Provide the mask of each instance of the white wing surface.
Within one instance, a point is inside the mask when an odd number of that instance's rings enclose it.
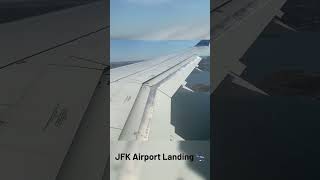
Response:
[[[186,84],[185,80],[198,65],[201,60],[200,55],[205,50],[209,51],[209,41],[203,40],[197,45],[180,53],[172,54],[154,59],[116,68],[110,70],[110,126],[111,140],[150,140],[148,139],[168,140],[181,139],[175,132],[174,128],[171,124],[171,99],[179,87]]]
[[[87,117],[88,107],[94,95],[103,74],[107,67],[108,58],[107,35],[109,31],[107,14],[108,10],[107,3],[103,1],[80,6],[8,23],[0,24],[0,31],[1,36],[0,47],[1,51],[0,58],[0,149],[0,179],[20,180],[24,179],[43,180],[55,180],[68,152],[70,153],[70,148],[81,121]],[[105,125],[107,122],[107,116],[90,117],[95,120],[103,117]],[[107,138],[108,127],[105,131],[105,138],[101,138],[104,142]],[[103,173],[104,165],[100,167]],[[105,148],[105,155],[108,150]],[[86,179],[94,179],[89,177]]]
[[[267,26],[272,21],[283,14],[281,10],[282,6],[285,4],[286,0],[217,0],[212,3],[211,12],[211,24],[212,42],[213,46],[211,54],[212,54],[211,73],[211,91],[213,92],[226,77],[232,73],[240,76],[246,67],[243,63],[239,61],[245,53]]]

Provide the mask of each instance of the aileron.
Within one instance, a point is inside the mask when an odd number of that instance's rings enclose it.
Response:
[[[116,128],[121,129],[120,136],[113,140],[148,140],[151,132],[153,139],[162,139],[171,140],[175,139],[174,137],[180,138],[175,134],[174,129],[170,122],[171,118],[171,98],[179,88],[180,86],[185,84],[185,80],[198,65],[201,60],[202,59],[198,56],[201,51],[208,48],[207,42],[202,41],[201,44],[182,52],[157,58],[152,60],[141,62],[111,70],[111,105],[110,110],[111,116],[111,124],[110,128],[114,128],[116,124],[122,124]],[[153,123],[158,124],[161,126],[165,126],[168,128],[151,128]],[[114,137],[118,132],[111,130],[111,136]],[[135,84],[136,88],[130,88],[130,83]],[[124,102],[130,96],[130,103]],[[161,120],[160,113],[165,118]]]

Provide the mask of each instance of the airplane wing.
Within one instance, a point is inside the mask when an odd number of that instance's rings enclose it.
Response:
[[[0,32],[1,36],[0,47],[1,51],[0,58],[0,174],[1,179],[19,180],[24,179],[43,180],[66,179],[109,179],[107,174],[109,150],[108,143],[109,128],[114,139],[159,138],[165,135],[166,139],[179,138],[172,133],[172,128],[165,129],[171,132],[152,131],[163,128],[152,128],[157,125],[169,127],[169,119],[159,121],[160,114],[167,118],[170,111],[170,96],[184,83],[185,79],[200,60],[197,53],[200,47],[195,47],[187,52],[167,56],[148,62],[144,65],[138,64],[122,67],[112,70],[111,85],[111,92],[114,86],[119,91],[111,93],[111,106],[115,103],[114,111],[111,107],[111,117],[117,118],[112,114],[121,108],[121,99],[124,108],[118,119],[111,119],[112,128],[108,126],[107,117],[109,99],[107,86],[108,52],[107,35],[109,31],[108,4],[102,1],[7,23],[0,24]],[[262,0],[218,1],[211,11],[211,27],[213,35],[213,61],[211,70],[213,90],[231,72],[238,74],[246,67],[238,61],[245,52],[270,21],[277,15],[281,14],[280,8],[286,0]],[[138,119],[140,121],[138,134],[134,133]],[[128,96],[118,95],[129,90]],[[146,115],[139,118],[135,115]],[[129,94],[132,90],[136,94]]]
[[[241,58],[262,32],[268,24],[276,19],[275,17],[281,17],[283,13],[282,13],[281,8],[287,0],[217,0],[212,4],[211,11],[211,30],[213,47],[211,50],[212,57],[211,70],[211,91],[213,92],[226,77],[229,76],[235,81],[241,74],[246,67],[245,65],[239,61]],[[244,81],[240,84],[245,87],[248,83]]]
[[[0,178],[16,180],[28,179],[41,180],[52,180],[56,179],[64,161],[71,161],[70,153],[74,151],[71,145],[87,147],[83,143],[89,141],[94,148],[99,140],[108,142],[108,129],[103,128],[107,122],[107,113],[91,107],[96,104],[103,105],[98,99],[105,100],[107,92],[100,92],[102,82],[107,84],[103,77],[108,68],[108,56],[107,35],[109,31],[109,19],[107,15],[109,9],[107,3],[103,1],[88,4],[7,23],[0,24],[0,32],[1,36],[0,47],[1,51],[0,58],[0,160]],[[83,130],[78,131],[81,122],[85,122],[88,130],[92,131],[93,125],[101,128],[95,128],[95,132],[106,132],[101,134],[99,139],[88,136],[79,143],[75,139],[76,131],[78,136],[83,136]],[[94,169],[95,165],[87,169],[92,173],[87,172],[91,177],[82,176],[86,179],[92,179],[99,174],[103,174],[104,167],[107,160],[100,152],[100,167]],[[89,146],[72,155],[77,157],[79,165],[83,164],[84,157],[75,155],[87,152],[85,156],[92,157],[92,152],[88,151]],[[91,113],[93,111],[99,111],[99,116]],[[108,146],[102,149],[106,155]],[[76,174],[81,175],[85,172],[81,170]],[[79,170],[75,164],[74,169]],[[68,178],[72,180],[81,178]],[[69,165],[65,163],[64,168]],[[87,119],[92,119],[89,123]],[[61,177],[59,179],[69,179]]]
[[[181,52],[164,56],[150,60],[116,68],[110,70],[110,130],[111,140],[146,140],[151,139],[166,140],[181,139],[175,132],[174,128],[171,124],[171,98],[180,87],[186,84],[185,80],[198,65],[201,60],[200,55],[207,49],[209,52],[209,40],[204,40],[199,42],[196,46]]]

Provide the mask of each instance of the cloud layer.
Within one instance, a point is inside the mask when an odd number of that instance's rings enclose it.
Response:
[[[111,0],[111,39],[134,40],[189,40],[210,39],[210,0]]]
[[[165,28],[155,30],[151,30],[148,32],[139,33],[137,32],[132,32],[132,34],[117,34],[113,33],[111,37],[113,39],[120,39],[141,40],[191,40],[206,39],[210,39],[210,25],[207,23],[199,23],[195,25],[177,25]]]
[[[210,29],[208,25],[204,24],[203,25],[189,26],[176,26],[161,30],[154,32],[148,33],[139,37],[134,37],[132,38],[136,38],[148,40],[185,40],[204,39],[210,39]]]

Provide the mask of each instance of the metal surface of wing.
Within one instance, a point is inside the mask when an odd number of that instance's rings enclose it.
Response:
[[[24,179],[45,180],[55,180],[71,145],[74,141],[74,137],[82,119],[86,118],[88,111],[88,107],[94,96],[102,76],[106,71],[108,59],[107,40],[108,29],[107,6],[105,2],[99,2],[60,11],[49,13],[41,16],[29,18],[0,25],[1,42],[0,77],[0,135],[0,172],[2,178],[17,180]]]
[[[211,30],[213,47],[211,50],[212,57],[211,70],[211,91],[213,92],[226,77],[228,74],[232,73],[240,75],[246,67],[244,64],[239,61],[241,58],[265,28],[276,16],[282,15],[281,8],[287,0],[219,0],[212,4],[211,11]]]
[[[174,128],[171,124],[171,98],[181,85],[185,85],[185,80],[193,70],[197,67],[201,59],[199,56],[200,50],[209,49],[209,46],[205,46],[199,45],[178,53],[172,54],[154,59],[133,64],[113,69],[111,69],[110,76],[110,131],[112,140],[143,140],[152,139],[165,140],[182,139],[174,133]]]

